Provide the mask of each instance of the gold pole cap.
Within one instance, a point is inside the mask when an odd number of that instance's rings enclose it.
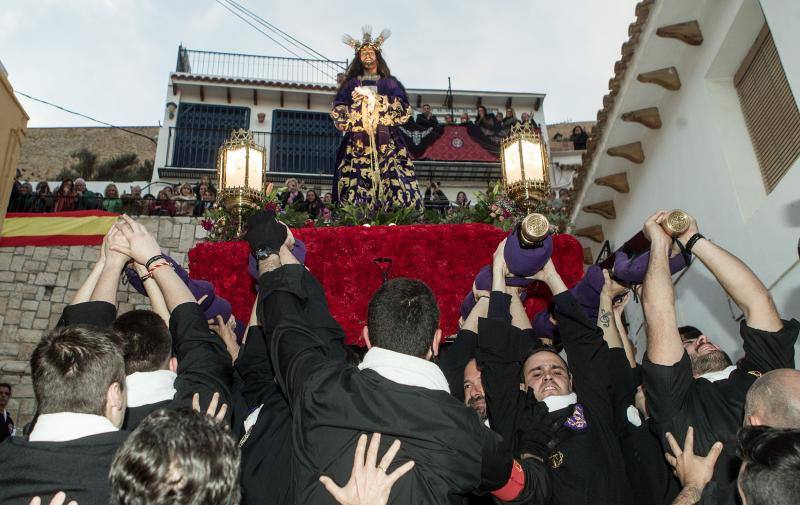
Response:
[[[690,218],[689,214],[682,210],[676,209],[670,212],[662,223],[663,229],[670,235],[674,237],[682,234],[689,228],[690,222]]]
[[[527,245],[534,245],[539,243],[546,238],[550,231],[550,224],[548,220],[544,215],[537,213],[529,213],[523,220],[520,227],[520,240]]]

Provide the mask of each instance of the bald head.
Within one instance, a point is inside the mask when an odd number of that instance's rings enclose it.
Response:
[[[745,408],[745,425],[764,425],[776,428],[796,429],[800,428],[800,371],[792,369],[779,369],[768,372],[756,380],[747,393]]]

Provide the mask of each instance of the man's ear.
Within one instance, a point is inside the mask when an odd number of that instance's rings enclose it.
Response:
[[[363,339],[368,350],[371,349],[372,345],[369,338],[369,331],[367,326],[365,325],[362,329],[362,339]]]
[[[437,329],[434,335],[434,336],[432,344],[432,353],[434,356],[438,356],[439,352],[439,348],[441,341],[442,335],[442,331],[441,329]]]
[[[170,371],[174,373],[177,373],[178,367],[178,362],[176,357],[172,357],[169,359],[168,366]]]

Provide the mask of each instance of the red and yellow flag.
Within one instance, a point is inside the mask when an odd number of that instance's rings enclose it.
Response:
[[[58,246],[97,245],[101,244],[104,236],[117,220],[119,214],[95,210],[54,213],[8,213],[3,224],[2,233],[0,237],[0,247],[35,246]]]

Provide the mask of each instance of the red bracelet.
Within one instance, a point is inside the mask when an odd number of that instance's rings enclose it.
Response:
[[[524,470],[516,458],[513,462],[511,473],[507,482],[503,487],[491,492],[492,495],[502,501],[510,501],[517,498],[525,487],[525,475]]]
[[[155,270],[161,267],[166,266],[173,267],[170,263],[165,261],[165,262],[157,264],[151,268],[149,269],[147,274],[141,277],[141,279],[143,282],[152,277]]]

